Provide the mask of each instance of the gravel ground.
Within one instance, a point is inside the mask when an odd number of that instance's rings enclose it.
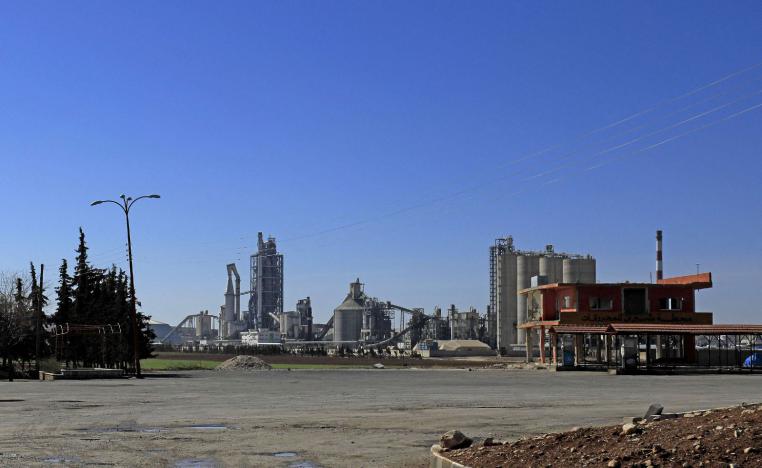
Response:
[[[479,446],[447,452],[445,456],[467,466],[476,468],[521,466],[530,467],[562,466],[597,467],[728,467],[762,467],[762,411],[755,405],[703,412],[689,417],[642,423],[630,428],[631,434],[624,433],[624,425],[581,429],[564,433],[552,434],[497,446]]]
[[[57,461],[74,466],[100,464],[123,466],[287,466],[297,467],[426,466],[429,448],[445,430],[459,429],[472,436],[515,440],[524,435],[564,431],[576,426],[598,426],[620,423],[622,416],[641,415],[651,402],[661,402],[667,412],[724,406],[762,400],[758,376],[611,376],[606,374],[512,370],[440,370],[386,369],[372,370],[269,371],[248,373],[203,371],[180,372],[171,377],[121,380],[0,382],[0,466],[47,466]]]

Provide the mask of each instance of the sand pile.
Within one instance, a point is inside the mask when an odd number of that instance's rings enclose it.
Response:
[[[232,370],[249,371],[270,370],[272,368],[269,364],[258,358],[253,356],[246,356],[240,355],[225,361],[216,367],[215,370],[220,371],[228,371]]]

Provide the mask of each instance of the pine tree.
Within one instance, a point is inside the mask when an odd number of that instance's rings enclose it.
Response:
[[[73,303],[71,282],[72,280],[68,273],[68,263],[66,259],[62,259],[62,263],[59,269],[59,286],[56,290],[57,294],[57,309],[53,317],[54,324],[60,325],[71,322],[73,312]]]

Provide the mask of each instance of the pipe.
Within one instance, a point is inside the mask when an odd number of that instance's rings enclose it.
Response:
[[[662,244],[663,240],[662,235],[662,230],[657,230],[656,233],[656,278],[657,282],[663,279],[663,267]]]

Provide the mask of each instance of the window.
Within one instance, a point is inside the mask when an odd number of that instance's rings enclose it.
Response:
[[[589,302],[590,310],[612,310],[613,306],[613,299],[610,297],[590,297]]]
[[[639,288],[627,288],[623,290],[623,307],[625,315],[636,315],[647,314],[648,312],[646,296],[646,290]]]
[[[562,304],[562,308],[567,309],[569,309],[575,307],[572,296],[564,296],[563,299]]]
[[[666,298],[660,298],[660,310],[669,310],[678,311],[682,310],[683,299],[678,297],[670,297]]]

